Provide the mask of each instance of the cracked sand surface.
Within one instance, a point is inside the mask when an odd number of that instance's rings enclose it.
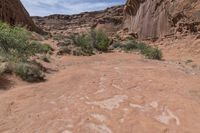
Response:
[[[197,95],[200,91],[200,76],[194,72],[190,73],[180,66],[171,64],[166,61],[161,62],[143,59],[141,56],[133,54],[116,53],[97,55],[90,57],[76,57],[68,56],[58,59],[64,67],[58,72],[49,76],[49,80],[43,83],[24,85],[0,93],[0,132],[3,133],[172,133],[198,133],[200,130],[200,97]]]

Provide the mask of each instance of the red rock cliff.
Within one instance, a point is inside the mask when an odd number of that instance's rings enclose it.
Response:
[[[158,38],[172,34],[174,34],[177,32],[198,32],[200,23],[200,0],[127,0],[127,2],[124,9],[125,17],[124,27],[129,29],[129,32],[133,32],[137,33],[140,38]]]
[[[0,20],[8,23],[12,25],[18,25],[25,26],[29,29],[33,31],[35,31],[39,33],[42,33],[42,30],[36,27],[34,23],[30,17],[28,12],[26,10],[22,4],[20,0],[0,0]]]

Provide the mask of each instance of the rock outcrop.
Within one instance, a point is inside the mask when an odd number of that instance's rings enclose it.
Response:
[[[37,27],[35,25],[28,13],[20,1],[21,0],[0,0],[0,20],[4,22],[6,22],[12,25],[17,25],[24,26],[33,31],[35,31],[39,33],[43,33],[43,31]]]
[[[33,17],[33,19],[38,27],[40,27],[46,31],[52,33],[52,35],[56,35],[57,36],[61,35],[64,36],[68,35],[72,33],[81,33],[86,31],[90,29],[91,28],[102,28],[107,30],[110,32],[115,32],[122,28],[123,16],[123,10],[124,6],[123,5],[121,6],[116,6],[100,11],[88,12],[84,12],[79,14],[71,15],[61,15],[57,14],[44,17],[36,17],[38,16]]]
[[[147,39],[154,39],[166,36],[169,36],[174,34],[178,32],[185,33],[193,33],[198,32],[200,23],[200,1],[198,0],[127,0],[124,10],[125,17],[124,28],[128,28],[129,32],[137,33],[140,38]]]

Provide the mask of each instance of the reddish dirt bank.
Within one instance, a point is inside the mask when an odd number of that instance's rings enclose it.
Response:
[[[10,90],[5,91],[0,94],[0,132],[3,133],[134,133],[198,133],[200,130],[200,79],[198,71],[188,68],[174,62],[162,61],[157,61],[147,60],[140,56],[135,54],[112,53],[110,54],[105,54],[88,57],[75,57],[67,56],[59,59],[62,65],[62,69],[58,72],[50,76],[47,82],[37,84],[25,85],[19,86]]]

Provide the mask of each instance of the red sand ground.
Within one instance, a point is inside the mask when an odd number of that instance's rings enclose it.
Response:
[[[187,58],[181,59],[178,61],[171,58],[170,54],[165,52],[167,57],[165,61],[157,61],[145,59],[142,55],[122,53],[113,53],[97,55],[89,57],[82,57],[64,56],[59,58],[55,57],[52,64],[60,70],[49,75],[46,82],[35,84],[29,84],[21,82],[17,82],[17,84],[12,85],[12,89],[0,91],[0,132],[3,133],[199,133],[200,129],[200,80],[199,69],[185,62]]]

